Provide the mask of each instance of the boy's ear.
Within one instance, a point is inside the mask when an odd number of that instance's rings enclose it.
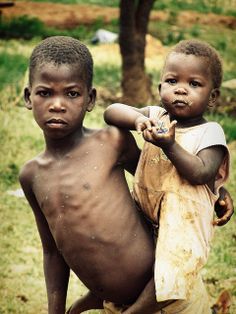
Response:
[[[217,88],[216,88],[212,90],[210,95],[209,102],[209,107],[213,107],[214,106],[216,101],[220,95],[220,90]]]
[[[89,92],[89,97],[87,107],[86,111],[87,110],[89,112],[93,110],[94,106],[95,106],[96,96],[97,93],[95,88],[91,88]]]
[[[30,98],[31,93],[29,87],[26,87],[24,90],[24,95],[25,105],[27,109],[31,110],[32,108],[32,106]]]

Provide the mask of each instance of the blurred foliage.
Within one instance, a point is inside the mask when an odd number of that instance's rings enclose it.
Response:
[[[1,18],[0,23],[0,37],[8,39],[9,38],[18,38],[31,39],[31,38],[36,36],[40,36],[44,37],[46,34],[46,28],[43,23],[38,19],[33,17],[25,16],[27,15],[24,15],[10,19]]]
[[[1,18],[0,21],[0,38],[5,39],[24,39],[28,40],[37,37],[43,38],[51,36],[61,35],[74,37],[78,39],[92,38],[96,30],[100,28],[105,28],[112,31],[116,28],[117,31],[118,20],[111,21],[110,26],[105,26],[103,21],[101,18],[96,20],[92,25],[80,25],[72,29],[57,29],[52,27],[48,27],[44,25],[44,23],[37,18],[24,15],[21,16],[12,18],[13,19]]]
[[[204,13],[209,13],[222,14],[236,16],[236,10],[234,1],[229,0],[223,1],[225,0],[200,0],[196,1],[188,0],[155,0],[154,3],[153,9],[158,10],[171,10],[175,12],[186,10],[190,10],[199,12]],[[115,7],[119,7],[120,0],[49,0],[53,3],[74,4],[86,4]],[[50,2],[45,0],[30,0],[36,2]]]
[[[0,93],[0,145],[1,149],[0,158],[0,212],[1,226],[0,230],[1,242],[0,267],[0,314],[43,314],[47,313],[46,291],[43,273],[42,260],[42,249],[33,215],[24,198],[18,198],[8,193],[19,188],[18,173],[25,161],[38,154],[44,148],[44,141],[41,131],[32,118],[32,112],[25,109],[23,101],[23,89],[27,81],[27,66],[28,58],[34,46],[44,37],[54,35],[69,35],[80,39],[88,43],[97,29],[103,27],[103,21],[99,20],[89,27],[81,26],[72,30],[58,30],[45,27],[39,20],[26,17],[20,17],[12,21],[0,20],[0,35],[6,39],[0,41],[0,80],[1,84]],[[218,49],[224,61],[224,80],[228,80],[236,77],[235,62],[235,52],[236,42],[235,31],[221,27],[202,25],[197,24],[183,29],[173,24],[173,20],[178,18],[177,11],[182,10],[182,3],[189,8],[195,6],[197,10],[210,10],[200,5],[204,2],[219,5],[220,1],[185,1],[164,0],[155,2],[155,9],[171,10],[169,22],[157,22],[149,24],[149,32],[163,43],[170,46],[174,44],[181,39],[195,37],[208,41]],[[233,299],[232,314],[236,312],[235,298],[236,294],[235,260],[236,256],[235,235],[235,217],[225,227],[217,228],[209,261],[203,271],[204,279],[212,302],[214,302],[221,290],[227,289],[232,292]],[[232,114],[233,110],[230,106],[236,98],[235,91],[222,88],[222,99],[216,111],[207,114],[207,119],[219,122],[224,130],[232,151],[230,179],[227,186],[235,202],[236,198],[235,188],[236,182],[236,149],[235,142],[230,142],[236,140],[236,119]],[[108,58],[106,48],[101,49],[102,55],[98,55],[98,50],[93,46],[88,46],[94,54],[95,63],[94,84],[98,88],[99,104],[102,90],[104,98],[100,101],[106,104],[110,102],[106,94],[115,95],[120,91],[120,79],[121,75],[120,60],[116,60],[111,63],[112,55]],[[104,125],[102,115],[104,108],[97,105],[93,111],[86,115],[85,125],[96,128]],[[85,292],[85,288],[72,273],[68,294],[68,305]],[[79,3],[118,6],[119,1],[107,0],[58,0],[59,3]],[[160,74],[156,63],[152,68],[147,70],[153,79],[154,85],[157,86]],[[105,28],[117,32],[119,21],[114,20]],[[221,5],[221,10],[226,11],[226,5]],[[132,177],[128,184],[132,187]],[[7,39],[14,37],[18,40]],[[141,137],[136,135],[139,141]],[[98,311],[90,311],[91,314]]]

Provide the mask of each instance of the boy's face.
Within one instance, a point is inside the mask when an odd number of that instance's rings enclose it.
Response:
[[[165,108],[169,113],[172,119],[180,120],[191,119],[201,119],[203,114],[206,109],[207,105],[212,104],[215,102],[219,94],[219,90],[213,88],[213,84],[210,70],[206,59],[192,55],[188,55],[181,53],[177,53],[173,52],[168,56],[163,73],[161,83],[159,87],[159,90],[162,102]]]
[[[25,89],[25,93],[26,107],[33,110],[34,117],[39,126],[43,130],[45,135],[54,138],[63,137],[81,128],[86,111],[90,111],[93,109],[95,101],[96,93],[95,89],[88,90],[88,88],[85,80],[81,73],[80,68],[73,65],[55,65],[50,63],[37,67],[33,76],[32,86]]]

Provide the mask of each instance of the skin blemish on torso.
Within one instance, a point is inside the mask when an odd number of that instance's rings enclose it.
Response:
[[[83,188],[86,190],[90,190],[91,188],[90,184],[89,183],[85,183],[84,185],[83,183]]]

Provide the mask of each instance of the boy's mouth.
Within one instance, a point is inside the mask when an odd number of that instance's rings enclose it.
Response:
[[[50,126],[59,126],[68,124],[62,119],[56,118],[52,118],[48,120],[47,120],[46,124]]]

